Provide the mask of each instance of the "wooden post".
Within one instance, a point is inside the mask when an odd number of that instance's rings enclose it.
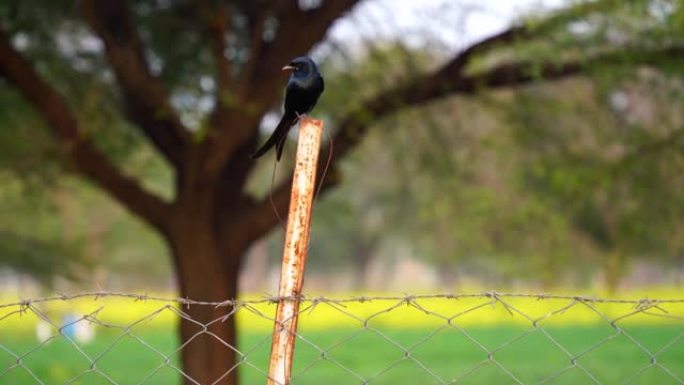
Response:
[[[289,385],[293,358],[301,293],[306,260],[309,247],[311,216],[311,212],[316,183],[315,178],[323,126],[323,121],[302,117],[300,121],[299,137],[293,178],[286,234],[283,255],[279,288],[279,297],[274,328],[267,385]]]

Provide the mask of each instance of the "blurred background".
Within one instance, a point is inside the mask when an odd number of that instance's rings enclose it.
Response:
[[[680,285],[684,277],[684,159],[681,54],[651,55],[653,50],[680,47],[684,17],[680,3],[673,1],[592,2],[562,1],[369,1],[364,1],[339,16],[323,39],[312,46],[311,55],[319,62],[328,87],[313,115],[324,120],[332,133],[346,112],[393,84],[409,82],[437,69],[468,47],[517,25],[529,25],[531,31],[492,47],[473,60],[469,72],[487,71],[501,63],[530,62],[529,72],[539,71],[541,76],[525,84],[483,85],[475,92],[450,92],[427,103],[408,104],[387,116],[370,122],[357,146],[335,165],[335,186],[317,198],[306,286],[313,291],[461,290],[465,288],[519,287],[537,290],[596,287],[611,290],[652,285]],[[0,91],[0,271],[3,293],[23,293],[90,289],[176,291],[169,245],[155,230],[133,215],[65,160],[63,145],[9,80],[2,80]],[[74,1],[24,2],[5,0],[0,7],[0,18],[11,42],[62,95],[87,134],[110,161],[159,196],[169,200],[177,194],[173,170],[125,117],[116,75],[105,60],[103,43],[79,18],[79,7]],[[209,123],[215,83],[204,43],[195,40],[203,32],[181,13],[192,2],[136,1],[131,4],[136,12],[152,73],[162,79],[182,123],[199,139]],[[241,292],[272,293],[277,284],[283,232],[279,224],[250,244],[239,273]],[[271,189],[271,158],[260,162],[245,185],[250,194],[263,198]],[[561,66],[564,60],[588,62],[580,72],[545,80],[540,70],[547,62]],[[268,134],[279,118],[278,98],[261,119],[261,133]],[[612,50],[618,54],[593,63],[592,57]],[[279,164],[278,177],[288,174],[288,160]],[[302,9],[319,7],[319,1],[302,1]],[[230,60],[245,54],[226,48]],[[288,144],[287,160],[293,157],[294,144]]]
[[[299,384],[318,384],[333,378],[357,384],[475,383],[637,383],[650,384],[683,383],[682,300],[659,303],[637,298],[683,298],[684,269],[684,3],[676,0],[179,0],[0,0],[0,300],[0,382],[10,384],[208,383],[225,385],[264,382],[274,304],[258,300],[276,293],[290,185],[297,132],[293,129],[279,164],[272,153],[256,161],[248,157],[278,124],[287,75],[280,68],[303,53],[314,57],[326,81],[325,91],[311,115],[326,122],[321,154],[321,188],[316,200],[304,293],[340,297],[363,293],[376,299],[344,304],[326,300],[306,304],[295,364]],[[482,293],[487,290],[555,294],[574,293],[634,300],[614,302],[573,297],[475,295],[467,298],[411,296],[423,293]],[[76,296],[19,302],[65,292]],[[235,298],[251,300],[246,306],[217,302]],[[184,301],[151,299],[130,293],[146,293]],[[101,293],[117,291],[125,295],[102,299]]]

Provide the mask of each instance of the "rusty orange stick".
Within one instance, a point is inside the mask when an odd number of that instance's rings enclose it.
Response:
[[[287,227],[284,247],[279,289],[279,298],[273,335],[269,368],[268,385],[289,385],[293,358],[301,293],[310,237],[311,212],[315,188],[316,169],[323,127],[323,121],[303,117],[300,121],[299,139],[292,185]]]

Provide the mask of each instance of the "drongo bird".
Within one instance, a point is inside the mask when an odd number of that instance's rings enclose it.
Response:
[[[306,114],[312,110],[324,89],[324,81],[318,70],[317,66],[311,58],[303,56],[294,59],[281,69],[292,71],[287,84],[284,105],[284,113],[279,123],[270,137],[263,146],[250,156],[254,159],[260,157],[275,145],[277,160],[280,160],[286,139],[289,131],[292,126],[296,124],[300,116]]]

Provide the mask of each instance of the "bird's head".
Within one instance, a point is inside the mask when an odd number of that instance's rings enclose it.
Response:
[[[282,68],[284,71],[288,70],[292,71],[292,77],[299,78],[306,78],[316,74],[318,71],[317,67],[314,61],[310,58],[306,56],[302,56],[294,59],[287,65]]]

